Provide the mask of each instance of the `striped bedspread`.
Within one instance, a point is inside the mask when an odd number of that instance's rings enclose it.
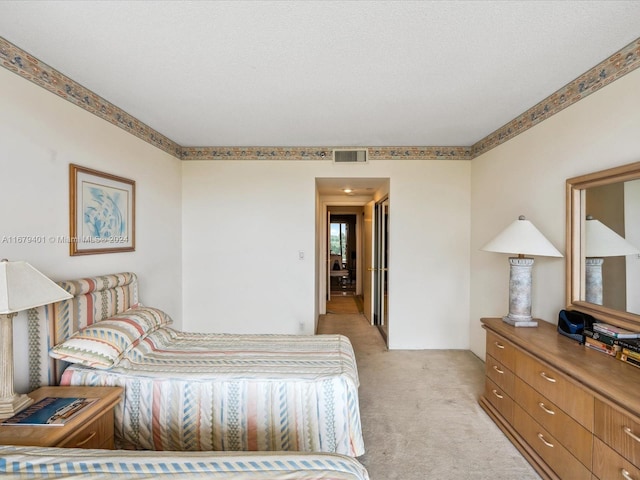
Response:
[[[65,370],[61,383],[68,385],[88,385],[121,386],[125,388],[124,400],[116,408],[116,446],[127,449],[193,451],[283,451],[324,452],[358,456],[364,453],[358,398],[358,377],[354,353],[348,338],[340,335],[246,335],[186,333],[163,327],[149,335],[109,371],[73,365]]]
[[[117,450],[93,450],[33,447],[0,446],[0,476],[4,479],[32,479],[112,480],[169,479],[282,480],[368,480],[369,476],[363,466],[354,458],[333,454],[322,454],[271,452],[248,453],[206,452],[140,452]]]

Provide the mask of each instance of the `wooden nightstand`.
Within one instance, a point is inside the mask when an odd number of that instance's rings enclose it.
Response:
[[[78,415],[63,426],[21,426],[0,424],[0,445],[47,446],[74,448],[93,448],[114,449],[114,407],[121,399],[122,387],[52,386],[39,388],[28,395],[36,401],[46,397],[74,397],[99,398],[97,402],[89,406]]]

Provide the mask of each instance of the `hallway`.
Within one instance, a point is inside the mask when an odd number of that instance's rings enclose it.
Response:
[[[347,293],[343,294],[332,292],[331,295],[331,300],[327,302],[326,307],[327,314],[363,314],[363,304],[362,297]]]

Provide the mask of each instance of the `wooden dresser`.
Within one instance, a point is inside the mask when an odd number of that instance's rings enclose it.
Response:
[[[482,324],[486,331],[486,372],[485,391],[478,402],[543,478],[569,480],[640,480],[640,369],[593,350],[557,333],[555,325],[542,321],[537,328],[512,327],[498,318],[482,318]]]

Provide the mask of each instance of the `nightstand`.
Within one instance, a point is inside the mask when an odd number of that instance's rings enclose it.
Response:
[[[114,449],[114,408],[121,399],[122,387],[58,386],[48,386],[36,390],[28,394],[36,402],[46,397],[73,397],[96,398],[99,400],[88,406],[75,417],[62,426],[42,426],[8,425],[0,424],[0,445],[44,446],[74,448],[91,448]]]

